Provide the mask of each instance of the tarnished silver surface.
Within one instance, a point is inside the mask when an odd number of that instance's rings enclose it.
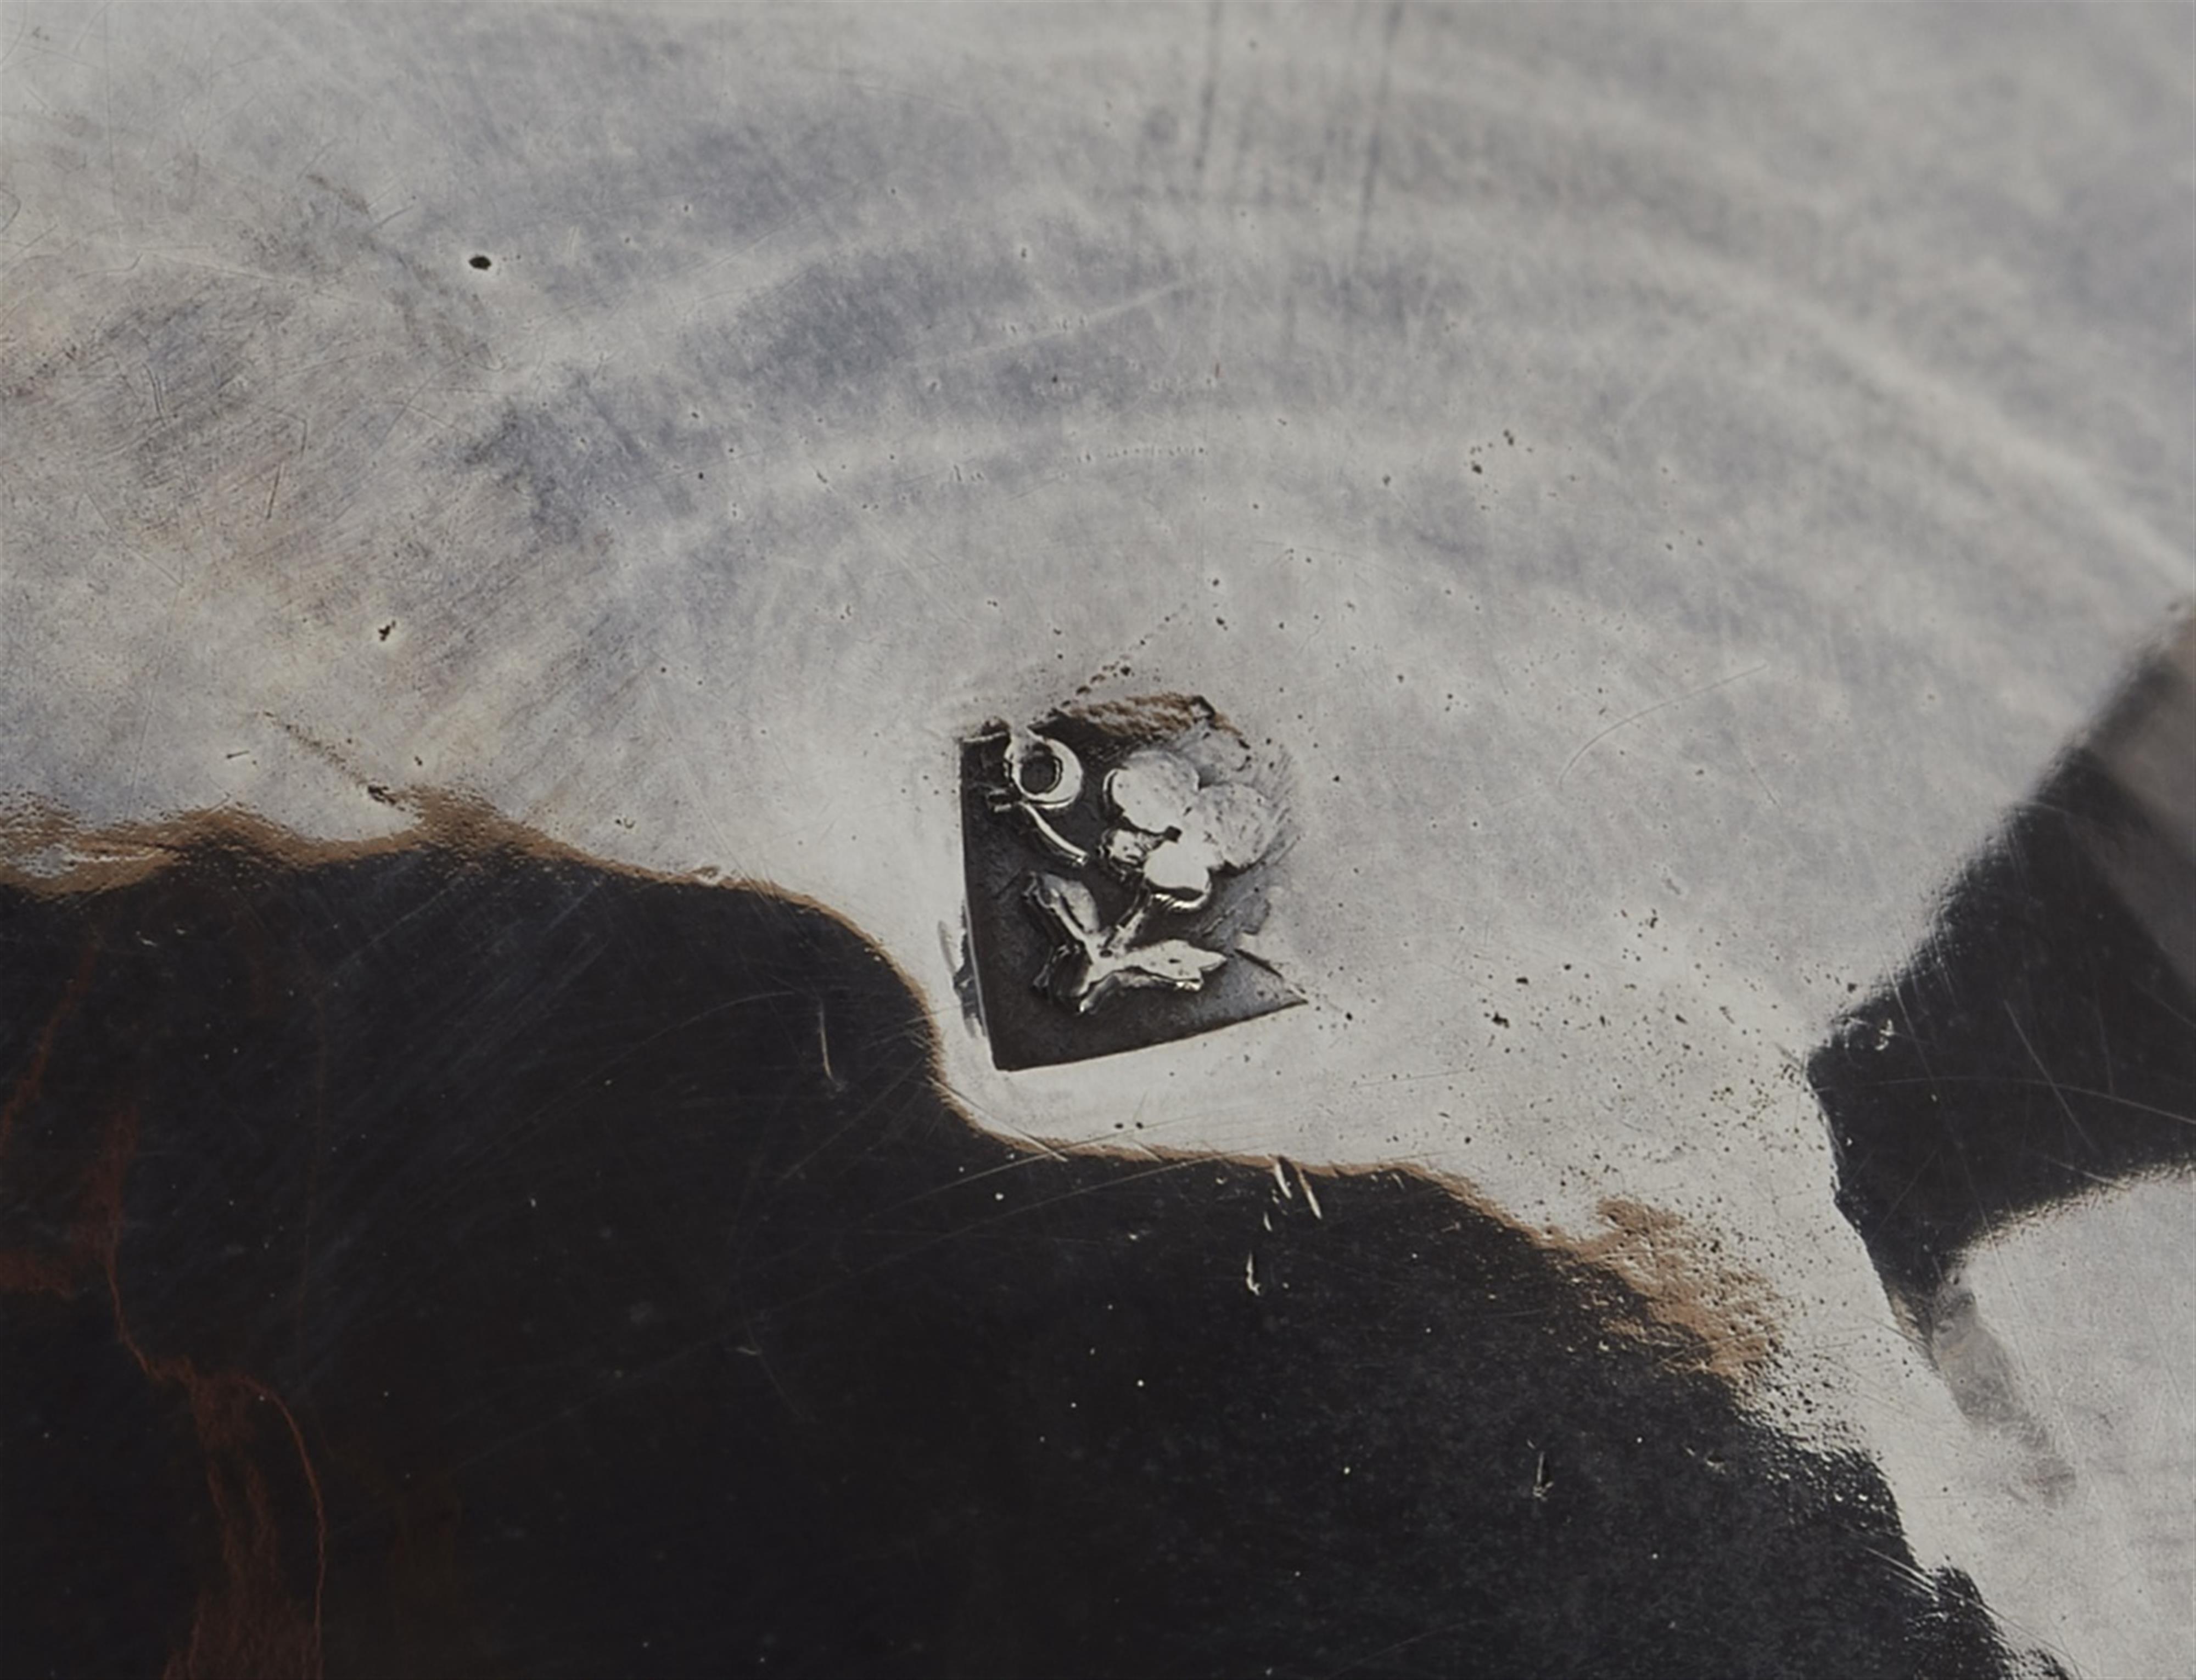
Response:
[[[1761,1403],[1881,1463],[1920,1557],[1956,1561],[2020,1631],[2092,1674],[2185,1673],[2196,1643],[2188,1511],[2196,1344],[2185,1181],[2119,1192],[1995,1241],[1966,1278],[1996,1339],[1927,1351],[1902,1335],[1831,1193],[1829,1146],[1796,1067],[1848,999],[1916,946],[1938,890],[2193,588],[2191,17],[2187,8],[621,9],[19,6],[4,20],[5,483],[0,493],[0,794],[99,823],[232,804],[326,837],[395,832],[414,793],[455,789],[601,857],[763,879],[835,906],[887,948],[947,1021],[947,1078],[971,1111],[1006,1133],[1438,1167],[1528,1220],[1589,1236],[1612,1195],[1673,1211],[1768,1282],[1783,1350]],[[1310,1006],[1097,1061],[1008,1074],[956,1017],[961,742],[991,716],[1032,720],[1083,683],[1104,695],[1205,693],[1294,762],[1290,868],[1262,940]],[[2051,1458],[1962,1412],[2021,1371]]]

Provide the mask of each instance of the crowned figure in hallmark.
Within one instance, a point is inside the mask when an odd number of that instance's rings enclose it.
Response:
[[[1248,944],[1266,917],[1269,875],[1287,849],[1284,770],[1276,753],[1260,753],[1204,699],[1164,696],[1069,705],[1029,725],[997,720],[962,743],[963,814],[972,984],[997,1065],[1012,1069],[1075,1060],[1189,1036],[1284,1008],[1302,996]]]

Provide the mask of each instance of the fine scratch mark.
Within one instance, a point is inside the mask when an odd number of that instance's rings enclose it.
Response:
[[[1745,668],[1648,706],[1612,723],[1593,735],[1572,754],[1560,771],[1555,786],[1558,790],[1580,760],[1598,743],[1617,731],[1654,713],[1737,682],[1767,668],[1768,661],[1763,661]]]
[[[1325,1671],[1320,1680],[1343,1680],[1343,1677],[1356,1674],[1417,1644],[1471,1626],[1479,1620],[1482,1613],[1477,1612],[1404,1637],[1386,1646],[1353,1659],[1338,1667]]]
[[[1246,1254],[1244,1276],[1247,1290],[1254,1296],[1263,1296],[1263,1286],[1257,1279],[1255,1265],[1255,1254]]]
[[[2085,1146],[2095,1152],[2094,1141],[2074,1112],[2060,1082],[2052,1077],[2022,1025],[2009,1000],[2002,1000],[2007,1017],[2024,1049],[2034,1064],[2067,1122]]]
[[[804,1423],[812,1425],[815,1421],[812,1416],[783,1382],[764,1345],[763,1338],[756,1333],[753,1320],[749,1319],[743,1325],[747,1333],[747,1342],[734,1345],[733,1352],[755,1359],[767,1381],[792,1415]]]
[[[1303,1192],[1308,1207],[1315,1218],[1323,1221],[1324,1215],[1322,1209],[1310,1180],[1299,1163],[1291,1162],[1291,1166],[1294,1169],[1297,1181]]]
[[[1367,144],[1366,166],[1361,193],[1357,234],[1351,264],[1353,273],[1362,262],[1368,238],[1371,216],[1382,155],[1385,114],[1390,95],[1394,49],[1402,15],[1401,0],[1392,0],[1385,22],[1380,74],[1375,97],[1372,130]]]
[[[110,6],[103,6],[97,15],[101,30],[101,76],[105,112],[105,135],[109,179],[110,216],[118,234],[121,222],[114,130]]]
[[[829,1047],[826,1008],[824,1000],[819,996],[816,1001],[816,1018],[821,1067],[827,1084],[835,1094],[846,1090],[846,1082],[838,1076],[833,1067]]]
[[[1214,115],[1218,72],[1222,9],[1219,0],[1215,0],[1209,9],[1205,72],[1200,93],[1199,130],[1193,161],[1193,176],[1201,188]]]
[[[1783,807],[1773,790],[1763,777],[1752,759],[1741,746],[1739,752],[1741,759],[1745,765],[1752,778],[1773,807],[1781,813]]]
[[[1691,352],[1713,324],[1713,318],[1696,323],[1690,330],[1679,334],[1640,384],[1618,419],[1611,432],[1611,448],[1620,453],[1627,430],[1642,407],[1656,395],[1668,377]]]

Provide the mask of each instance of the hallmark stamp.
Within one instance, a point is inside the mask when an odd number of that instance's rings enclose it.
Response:
[[[1302,996],[1247,944],[1265,921],[1269,872],[1288,846],[1284,774],[1277,759],[1258,753],[1204,699],[1169,696],[1063,707],[1032,725],[995,721],[962,743],[963,836],[974,986],[997,1065],[1008,1070],[1081,1059],[1201,1033],[1300,1002]]]

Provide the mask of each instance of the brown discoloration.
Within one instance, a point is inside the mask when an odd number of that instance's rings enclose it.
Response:
[[[71,1015],[76,1012],[88,990],[96,966],[97,949],[93,946],[85,948],[69,984],[40,1031],[27,1065],[0,1108],[0,1161],[3,1163],[17,1119],[38,1097],[56,1036]]]
[[[306,836],[248,811],[229,807],[91,828],[43,801],[22,800],[0,809],[0,885],[47,896],[101,892],[144,880],[188,850],[219,850],[298,868],[348,861],[434,844],[481,857],[514,853],[576,863],[610,873],[668,881],[689,877],[601,859],[507,817],[470,794],[445,788],[381,788],[373,797],[413,817],[412,825],[383,836],[330,840]],[[724,884],[757,885],[724,877]],[[797,895],[777,894],[806,905]]]
[[[1675,1214],[1627,1198],[1609,1198],[1599,1202],[1597,1211],[1609,1228],[1604,1234],[1585,1239],[1555,1238],[1556,1244],[1586,1262],[1617,1273],[1635,1294],[1647,1319],[1621,1310],[1611,1316],[1612,1329],[1654,1340],[1650,1329],[1675,1332],[1697,1351],[1697,1367],[1742,1388],[1760,1378],[1777,1351],[1773,1292],[1764,1277],[1725,1257],[1714,1238],[1702,1235]]]
[[[201,1370],[188,1356],[154,1354],[139,1343],[127,1313],[120,1259],[125,1181],[138,1150],[139,1116],[126,1106],[107,1121],[101,1151],[87,1179],[75,1249],[89,1261],[111,1305],[116,1340],[150,1383],[178,1390],[185,1400],[203,1457],[204,1485],[217,1539],[217,1562],[205,1573],[186,1642],[166,1663],[161,1680],[217,1680],[217,1677],[263,1677],[264,1680],[321,1680],[323,1669],[321,1620],[327,1542],[327,1518],[320,1477],[293,1411],[274,1389],[246,1371]],[[290,1507],[299,1502],[292,1481],[302,1487],[311,1547],[310,1585],[292,1579]]]
[[[186,849],[211,847],[303,867],[395,852],[436,838],[485,834],[484,811],[454,796],[407,794],[402,803],[421,818],[414,828],[367,840],[330,840],[310,839],[242,810],[223,809],[88,829],[67,814],[40,801],[22,801],[0,812],[0,885],[44,896],[94,893],[125,886],[154,875]]]
[[[1419,1181],[1436,1186],[1466,1211],[1516,1231],[1551,1256],[1595,1305],[1608,1331],[1661,1350],[1669,1366],[1713,1377],[1743,1394],[1756,1386],[1780,1352],[1773,1290],[1765,1277],[1723,1256],[1719,1244],[1673,1214],[1624,1198],[1604,1198],[1596,1209],[1610,1229],[1590,1238],[1523,1223],[1469,1179],[1413,1163],[1390,1162],[1307,1167],[1290,1157],[1216,1153],[1130,1139],[1056,1145],[1026,1138],[1019,1140],[1035,1152],[1138,1163],[1158,1173],[1224,1162],[1262,1167],[1274,1175],[1277,1198],[1284,1203],[1301,1198],[1307,1215],[1324,1220],[1322,1192],[1362,1181]]]
[[[1436,1182],[1465,1208],[1523,1233],[1564,1267],[1596,1302],[1609,1331],[1661,1349],[1673,1366],[1713,1376],[1743,1393],[1764,1377],[1780,1350],[1774,1290],[1763,1276],[1724,1256],[1718,1242],[1688,1225],[1679,1215],[1625,1198],[1604,1198],[1596,1209],[1609,1230],[1584,1238],[1555,1227],[1526,1226],[1468,1178],[1419,1166],[1390,1163],[1307,1170],[1292,1161],[1289,1169],[1320,1184],[1377,1174],[1401,1174]]]

